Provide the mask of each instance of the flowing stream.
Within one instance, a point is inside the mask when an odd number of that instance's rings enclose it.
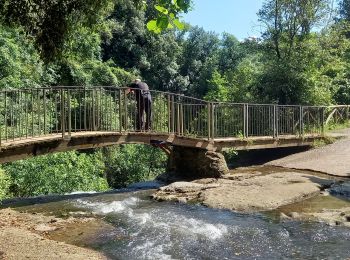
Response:
[[[70,199],[62,201],[21,207],[16,209],[23,211],[41,212],[60,216],[77,215],[84,217],[92,215],[108,223],[108,227],[94,229],[89,236],[79,239],[79,234],[88,233],[88,228],[84,227],[79,233],[59,230],[51,234],[52,239],[62,240],[81,246],[89,247],[102,252],[111,259],[347,259],[350,255],[350,228],[334,226],[313,222],[281,221],[270,214],[242,214],[224,210],[211,209],[198,205],[190,205],[175,203],[152,201],[149,197],[152,191],[129,192],[96,195]]]

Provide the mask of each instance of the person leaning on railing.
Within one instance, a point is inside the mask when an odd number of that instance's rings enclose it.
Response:
[[[127,94],[131,92],[131,93],[135,94],[135,98],[137,103],[136,128],[135,130],[138,131],[143,131],[143,130],[147,131],[151,130],[152,107],[152,99],[150,91],[148,85],[144,82],[143,82],[139,79],[135,79],[135,81],[129,85],[128,84]],[[144,123],[144,114],[146,114],[146,120]]]

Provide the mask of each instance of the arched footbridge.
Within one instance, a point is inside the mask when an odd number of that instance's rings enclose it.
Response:
[[[136,125],[140,117],[137,104],[137,94],[128,93],[126,88],[106,87],[51,87],[45,88],[6,90],[0,91],[0,162],[7,162],[25,158],[30,156],[62,151],[96,148],[115,144],[134,143],[140,143],[149,144],[162,142],[171,145],[198,148],[217,151],[229,148],[242,149],[255,149],[294,146],[304,146],[312,144],[315,140],[323,138],[326,125],[333,123],[343,123],[350,119],[349,106],[311,106],[260,104],[210,102],[177,94],[155,91],[150,91],[153,100],[151,111],[144,112],[143,118],[147,117],[147,112],[151,115],[151,130],[137,130]]]

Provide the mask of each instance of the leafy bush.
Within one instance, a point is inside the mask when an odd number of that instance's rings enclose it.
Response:
[[[0,88],[13,87],[19,88],[20,87],[34,87],[38,86],[42,80],[43,72],[43,64],[33,44],[20,29],[16,29],[3,26],[0,23]]]
[[[106,167],[106,174],[109,185],[114,188],[119,188],[127,186],[129,184],[152,179],[158,175],[165,172],[167,156],[160,149],[144,145],[133,144],[135,145],[123,145],[105,148],[103,148],[103,156]]]
[[[108,185],[103,175],[104,166],[99,155],[91,155],[75,152],[65,152],[41,156],[8,164],[3,167],[11,179],[11,185],[9,190],[10,196],[23,197],[47,194],[61,194],[76,191],[103,191],[108,189]]]
[[[0,168],[0,200],[1,200],[7,197],[10,185],[10,179],[8,175],[7,176],[4,170]]]

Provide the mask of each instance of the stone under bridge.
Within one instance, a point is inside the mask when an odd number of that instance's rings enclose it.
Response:
[[[152,111],[145,111],[143,118],[149,113],[151,117],[152,126],[150,130],[137,129],[136,124],[140,117],[135,94],[127,94],[126,89],[113,87],[53,87],[47,88],[4,90],[0,92],[0,163],[9,162],[33,156],[63,151],[89,149],[118,144],[142,143],[155,145],[160,147],[170,154],[171,168],[175,171],[187,164],[193,167],[189,171],[203,171],[215,167],[216,162],[224,160],[219,151],[231,148],[238,150],[299,146],[310,146],[316,141],[324,138],[326,125],[346,123],[350,118],[349,106],[288,106],[272,104],[258,104],[210,102],[173,93],[151,91],[152,99]],[[208,175],[215,176],[226,169],[222,168],[216,173],[209,170]],[[193,162],[201,161],[200,165]]]

